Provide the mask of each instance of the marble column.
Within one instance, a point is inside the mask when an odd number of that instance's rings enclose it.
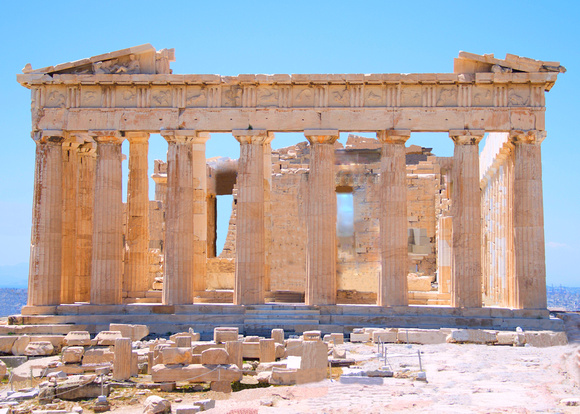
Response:
[[[237,182],[238,190],[236,226],[236,251],[234,297],[234,304],[241,305],[260,304],[264,302],[266,266],[266,228],[265,217],[266,209],[265,205],[269,182],[266,172],[264,160],[264,155],[274,135],[264,130],[235,130],[231,132],[240,144],[240,153]]]
[[[193,145],[196,138],[204,136],[200,133],[192,130],[161,131],[168,143],[167,164],[167,179],[165,239],[164,253],[165,261],[163,288],[163,305],[187,304],[193,303],[194,273],[194,204]]]
[[[408,286],[407,282],[408,264],[408,230],[406,164],[406,156],[405,143],[410,137],[410,130],[386,130],[377,132],[377,137],[381,143],[380,210],[380,224],[381,258],[382,269],[379,276],[377,302],[379,306],[408,306]]]
[[[541,143],[546,135],[544,131],[510,131],[510,137],[515,146],[514,153],[513,188],[514,247],[515,263],[514,282],[515,288],[514,297],[515,307],[521,309],[546,309],[547,304],[543,207],[541,152]]]
[[[31,244],[28,291],[28,306],[35,306],[58,305],[61,299],[62,214],[62,149],[63,135],[62,131],[39,131],[33,135],[36,142],[36,159],[32,221]]]
[[[93,245],[91,279],[91,303],[101,305],[122,304],[123,250],[123,212],[122,189],[122,144],[123,138],[119,132],[105,130],[103,131],[88,131],[97,143],[97,154],[95,178],[93,232]]]
[[[271,298],[271,265],[272,233],[272,219],[271,200],[272,178],[272,154],[271,143],[269,140],[264,146],[263,158],[264,166],[264,206],[265,228],[265,261],[264,286],[264,292]]]
[[[310,168],[308,180],[307,235],[307,274],[305,300],[307,305],[331,305],[336,304],[337,287],[336,270],[336,264],[337,244],[336,240],[337,208],[335,176],[334,145],[339,136],[339,130],[306,130],[304,133],[310,144]]]
[[[77,156],[78,158],[78,175],[76,225],[76,268],[75,301],[80,302],[89,302],[90,300],[93,236],[94,189],[95,185],[96,155],[96,144],[92,142],[86,142],[78,148]]]
[[[207,219],[208,213],[207,190],[206,142],[210,137],[209,133],[199,133],[192,138],[193,168],[193,253],[194,278],[193,283],[194,296],[202,296],[206,289],[207,257]]]
[[[128,298],[144,298],[149,287],[148,262],[149,240],[149,207],[148,146],[149,134],[141,132],[126,132],[126,136],[129,142],[129,169],[127,189],[127,211],[126,244],[124,278],[124,290]]]
[[[456,130],[449,133],[454,142],[452,205],[453,245],[453,252],[451,306],[456,307],[481,307],[482,303],[481,238],[481,203],[479,169],[479,143],[484,135],[484,130]]]
[[[63,165],[62,172],[63,176],[62,181],[63,185],[62,232],[62,254],[61,277],[61,303],[74,303],[76,290],[76,255],[77,251],[76,246],[77,229],[76,231],[77,193],[78,159],[77,152],[80,142],[76,142],[76,136],[72,135],[63,142]]]

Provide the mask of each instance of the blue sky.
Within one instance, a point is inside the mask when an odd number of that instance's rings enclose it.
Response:
[[[578,134],[576,96],[580,96],[579,7],[574,1],[547,2],[543,1],[432,2],[344,1],[240,2],[98,1],[21,2],[2,0],[0,4],[0,34],[3,48],[0,63],[0,123],[4,140],[0,156],[0,286],[17,286],[25,283],[29,250],[34,163],[34,144],[30,137],[30,93],[16,82],[15,76],[29,62],[36,68],[62,63],[149,42],[157,48],[176,48],[176,61],[171,65],[175,73],[214,73],[224,75],[247,73],[374,73],[453,72],[453,59],[462,50],[480,54],[493,53],[501,59],[508,53],[549,61],[560,61],[568,70],[546,96],[546,125],[548,136],[543,145],[544,203],[548,284],[580,286],[580,268],[576,260],[580,247],[580,199],[579,190],[580,175],[576,142]],[[432,147],[437,155],[451,155],[453,146],[448,136],[432,134],[412,137],[409,143]],[[207,156],[238,156],[238,146],[230,135],[218,135],[209,140]],[[152,137],[150,159],[165,158],[166,145],[160,137]],[[300,136],[285,135],[274,140],[274,146],[282,146],[302,140]]]

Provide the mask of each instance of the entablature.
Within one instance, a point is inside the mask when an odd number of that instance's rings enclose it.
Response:
[[[400,128],[416,131],[445,131],[451,129],[473,128],[489,131],[520,129],[543,129],[545,100],[544,94],[555,82],[558,74],[566,70],[556,62],[546,62],[510,55],[503,60],[487,55],[477,55],[461,52],[455,63],[455,73],[381,74],[244,74],[236,76],[193,74],[173,74],[168,64],[175,59],[173,49],[156,50],[147,44],[56,66],[34,70],[28,65],[17,78],[20,83],[32,91],[32,111],[33,129],[132,129],[150,131],[186,128],[210,131],[226,131],[251,127],[272,130],[296,131],[321,128],[360,131]]]

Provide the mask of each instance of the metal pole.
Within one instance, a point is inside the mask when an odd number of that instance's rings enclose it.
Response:
[[[423,371],[422,367],[421,354],[420,350],[417,350],[419,363],[420,370],[421,372]]]

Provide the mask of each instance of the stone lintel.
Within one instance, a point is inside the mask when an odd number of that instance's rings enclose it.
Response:
[[[520,143],[537,144],[541,144],[546,137],[546,131],[530,130],[512,130],[509,132],[510,136],[510,141],[516,144]]]
[[[412,131],[407,129],[403,130],[391,129],[389,130],[382,130],[377,132],[377,139],[382,143],[405,144],[408,139],[409,139]]]
[[[465,129],[463,130],[450,130],[449,133],[450,136],[456,145],[477,145],[483,138],[486,130],[472,129]]]

